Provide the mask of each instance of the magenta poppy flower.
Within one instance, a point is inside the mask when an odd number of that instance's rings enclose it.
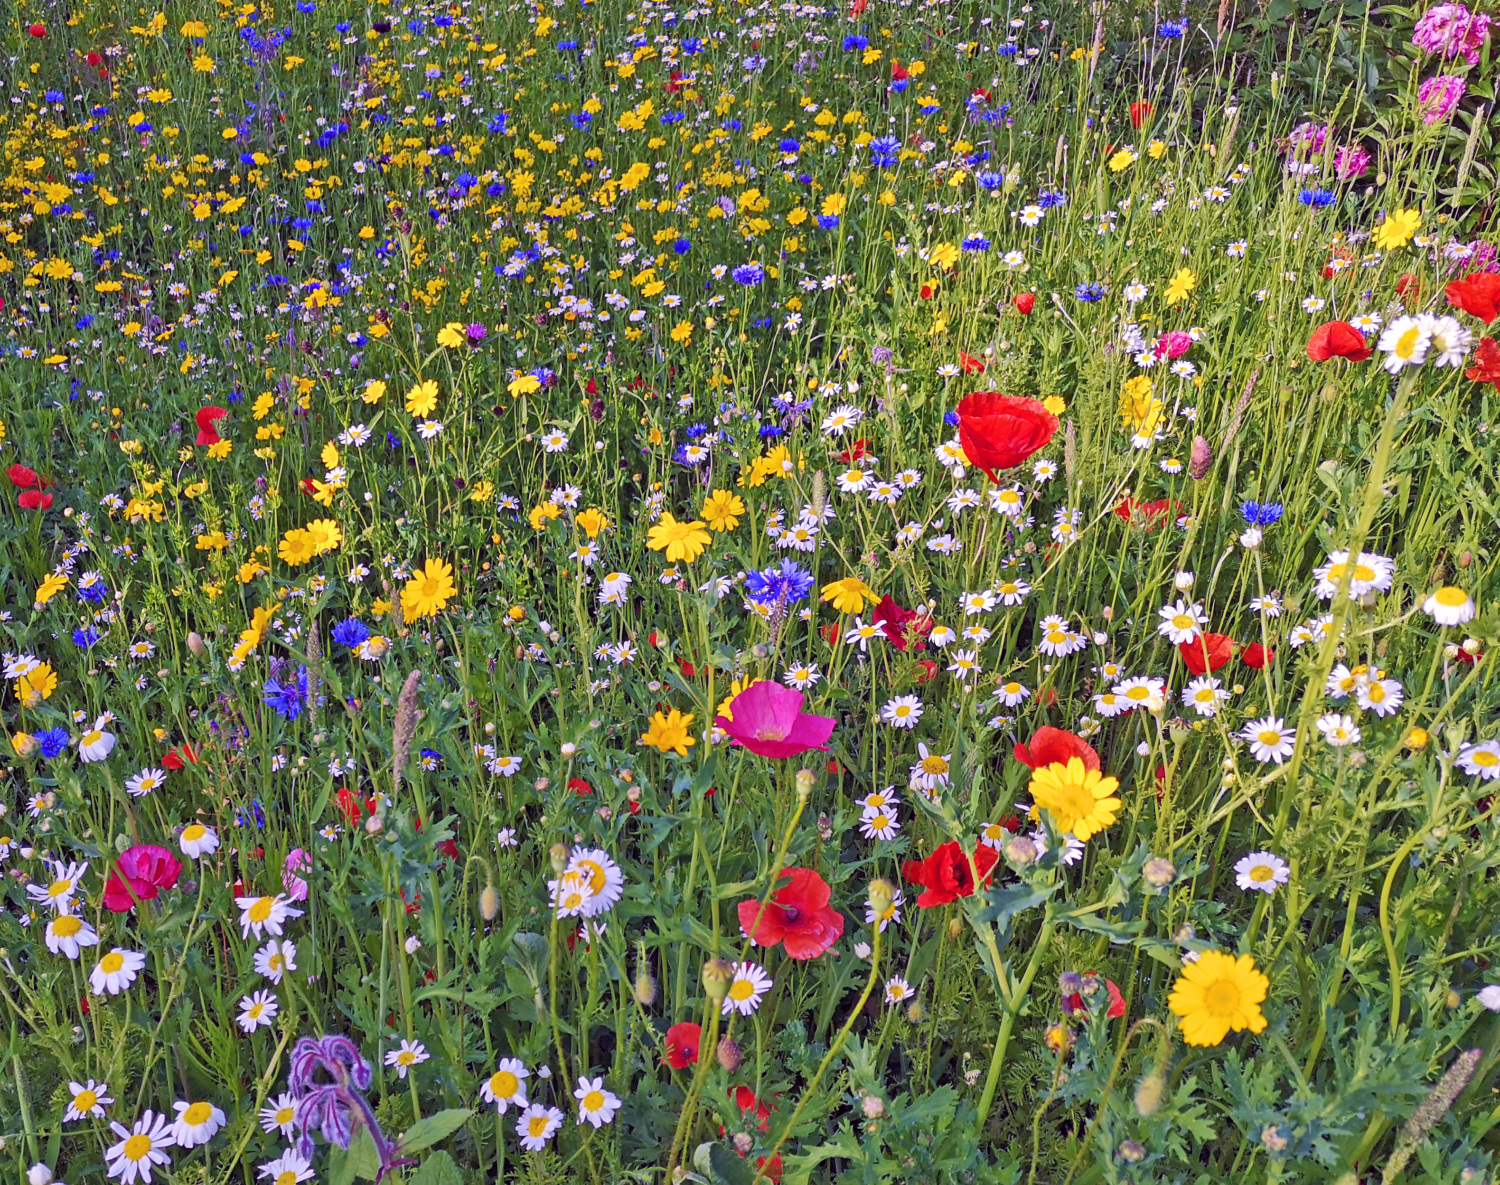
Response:
[[[166,848],[155,845],[135,845],[123,852],[118,859],[118,872],[112,872],[106,884],[103,903],[109,910],[119,913],[129,912],[137,900],[151,900],[158,896],[160,890],[174,888],[182,867],[181,862]]]
[[[796,756],[812,748],[823,749],[836,724],[835,719],[802,712],[804,694],[767,680],[755,683],[738,694],[730,703],[732,718],[716,717],[715,724],[729,735],[733,743],[741,745],[758,755],[778,759]]]

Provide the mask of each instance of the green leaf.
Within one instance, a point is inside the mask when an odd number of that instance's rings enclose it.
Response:
[[[977,912],[979,921],[994,922],[1002,932],[1006,931],[1015,915],[1027,909],[1043,905],[1056,892],[1056,886],[1050,886],[1045,889],[1022,883],[1014,885],[993,887],[984,894],[985,906]]]
[[[353,1132],[347,1154],[348,1170],[351,1176],[357,1176],[363,1179],[373,1181],[379,1176],[381,1167],[380,1156],[368,1127],[360,1126]]]
[[[447,1137],[463,1126],[474,1112],[470,1108],[447,1109],[421,1119],[410,1127],[399,1142],[404,1155],[427,1148]]]
[[[330,1148],[327,1171],[327,1180],[330,1185],[353,1185],[354,1177],[354,1166],[348,1151],[335,1146]]]
[[[752,1177],[747,1161],[722,1144],[709,1142],[700,1144],[693,1154],[693,1167],[716,1185],[751,1185]]]
[[[458,1167],[450,1155],[445,1151],[437,1151],[431,1155],[409,1179],[408,1185],[463,1185],[463,1178]]]

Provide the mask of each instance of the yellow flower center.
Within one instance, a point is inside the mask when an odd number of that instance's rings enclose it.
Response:
[[[206,833],[206,828],[200,824],[192,824],[185,828],[182,834],[183,839],[191,843],[200,840]]]
[[[409,1066],[413,1064],[415,1060],[415,1054],[409,1050],[401,1050],[397,1057],[397,1063],[404,1066]]]
[[[275,1112],[275,1122],[279,1125],[291,1124],[295,1116],[295,1109],[292,1107],[282,1107]]]
[[[84,734],[80,742],[81,747],[86,747],[91,746],[99,742],[103,734],[100,730],[94,729]]]
[[[73,1103],[75,1109],[80,1113],[87,1113],[97,1106],[97,1093],[91,1090],[83,1090],[74,1096]]]
[[[1136,686],[1129,689],[1125,694],[1126,698],[1136,701],[1143,701],[1150,697],[1150,689],[1144,686]]]
[[[82,929],[82,922],[76,917],[69,915],[63,915],[54,920],[52,928],[56,936],[67,938],[76,936]]]
[[[519,1084],[519,1078],[511,1072],[501,1070],[492,1075],[489,1083],[492,1094],[501,1099],[508,1099],[516,1094]]]
[[[549,1118],[545,1115],[535,1115],[528,1122],[528,1129],[529,1135],[533,1138],[541,1138],[545,1133],[549,1123]]]
[[[73,882],[68,879],[61,879],[52,883],[48,888],[48,895],[54,899],[60,897],[66,896],[71,893],[73,886]]]
[[[145,1158],[152,1149],[152,1141],[148,1135],[142,1133],[133,1135],[126,1140],[123,1151],[125,1159],[137,1162]]]
[[[1273,879],[1274,874],[1273,867],[1263,864],[1252,868],[1249,873],[1249,878],[1253,881],[1260,883]]]
[[[606,884],[606,874],[604,868],[596,862],[591,860],[581,860],[574,871],[583,873],[589,885],[595,894],[602,892]]]
[[[1414,352],[1416,344],[1420,337],[1420,328],[1414,325],[1406,330],[1398,339],[1393,352],[1402,359],[1409,359]]]
[[[120,971],[124,964],[124,957],[118,952],[111,951],[100,960],[100,968],[106,975],[111,975]]]
[[[1441,606],[1456,608],[1464,606],[1468,600],[1467,594],[1459,588],[1448,586],[1440,589],[1434,594],[1434,598]]]
[[[1192,616],[1185,614],[1175,614],[1171,620],[1171,624],[1178,629],[1191,629],[1196,623]]]
[[[194,1127],[200,1126],[209,1120],[211,1113],[211,1106],[203,1102],[198,1102],[189,1106],[182,1112],[181,1119],[184,1124]]]
[[[1257,735],[1261,744],[1269,746],[1273,746],[1279,744],[1281,740],[1281,733],[1271,730],[1262,730]]]
[[[599,1091],[595,1090],[587,1093],[582,1101],[582,1106],[585,1111],[596,1112],[603,1108],[605,1101],[603,1094]]]
[[[294,1170],[288,1169],[278,1174],[273,1185],[297,1185],[298,1179],[297,1174]]]
[[[926,773],[932,775],[941,775],[948,772],[949,765],[946,759],[936,754],[932,754],[922,759],[920,763],[922,770]]]
[[[1225,978],[1214,981],[1203,990],[1203,1001],[1206,1008],[1212,1015],[1222,1018],[1232,1017],[1240,1009],[1241,997],[1240,986],[1232,979]]]
[[[1471,759],[1472,763],[1483,768],[1492,768],[1500,764],[1500,757],[1488,750],[1478,750],[1472,754]]]
[[[257,899],[250,907],[248,911],[249,920],[254,923],[263,923],[270,918],[272,912],[273,898],[264,896]]]

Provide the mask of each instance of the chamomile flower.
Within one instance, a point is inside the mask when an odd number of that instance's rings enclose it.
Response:
[[[573,1092],[578,1104],[577,1125],[587,1122],[597,1129],[610,1122],[622,1104],[618,1097],[604,1088],[602,1076],[591,1079],[580,1075],[578,1088]]]
[[[263,1131],[270,1133],[277,1133],[289,1139],[292,1134],[296,1115],[296,1099],[288,1092],[284,1092],[269,1101],[259,1112],[259,1117]]]
[[[887,1006],[896,1006],[913,997],[916,993],[909,983],[903,976],[893,975],[885,982],[883,994]]]
[[[241,998],[240,1005],[241,1011],[235,1021],[244,1032],[250,1033],[273,1023],[279,1010],[279,1003],[273,994],[265,990],[261,990]]]
[[[284,939],[272,939],[255,952],[253,963],[256,972],[268,979],[274,984],[280,984],[286,971],[297,970],[295,960],[297,949],[292,941]]]
[[[1296,730],[1287,728],[1281,718],[1267,717],[1248,723],[1238,735],[1249,744],[1252,756],[1259,763],[1273,762],[1279,764],[1293,752],[1296,735]]]
[[[880,710],[881,719],[887,724],[898,729],[911,730],[921,718],[924,709],[919,698],[913,695],[902,695],[887,701]]]
[[[202,1101],[190,1103],[180,1100],[173,1103],[176,1117],[171,1130],[177,1147],[192,1148],[207,1143],[223,1127],[227,1120],[224,1112],[213,1104]]]
[[[1487,781],[1500,778],[1500,740],[1487,740],[1460,748],[1456,763],[1468,776],[1476,776]]]
[[[1236,884],[1241,890],[1271,893],[1280,885],[1287,883],[1290,875],[1289,866],[1280,858],[1269,852],[1254,852],[1243,857],[1235,864]]]
[[[253,935],[257,940],[267,933],[274,936],[281,936],[285,922],[291,918],[302,916],[303,911],[291,907],[287,898],[282,893],[274,896],[240,897],[234,899],[241,911],[240,921],[243,937],[247,940]]]
[[[429,1059],[430,1055],[423,1044],[418,1041],[402,1039],[398,1048],[388,1051],[384,1058],[384,1064],[394,1068],[400,1078],[405,1078],[409,1070]]]
[[[111,1130],[119,1141],[105,1150],[109,1178],[119,1178],[123,1185],[133,1185],[134,1181],[152,1182],[152,1169],[171,1163],[168,1151],[176,1143],[171,1124],[165,1116],[148,1109],[143,1112],[132,1127],[128,1128],[117,1122],[111,1122]]]
[[[735,965],[728,989],[722,1004],[722,1014],[727,1015],[732,1011],[748,1017],[759,1008],[766,992],[773,986],[773,980],[759,964],[743,960]]]
[[[69,913],[61,913],[49,920],[45,928],[45,944],[53,954],[60,954],[71,960],[78,960],[82,948],[97,945],[99,941],[98,935],[86,920]]]
[[[895,839],[901,828],[893,810],[887,808],[865,809],[862,815],[860,827],[860,832],[866,839],[890,840]]]
[[[499,1114],[504,1114],[510,1106],[526,1107],[527,1103],[525,1080],[530,1077],[530,1072],[519,1058],[501,1058],[495,1072],[481,1084],[480,1095],[487,1102],[495,1105]]]
[[[1329,745],[1335,748],[1340,748],[1359,743],[1362,735],[1361,731],[1348,714],[1329,713],[1320,717],[1316,723],[1316,727]]]
[[[95,1082],[91,1077],[84,1085],[70,1080],[68,1085],[71,1097],[63,1117],[63,1122],[78,1122],[91,1117],[103,1117],[106,1113],[105,1109],[115,1101],[108,1094],[109,1089],[107,1085]]]
[[[523,1149],[533,1152],[541,1152],[560,1128],[564,1119],[563,1112],[556,1108],[539,1104],[530,1104],[518,1116],[515,1129]]]
[[[145,954],[116,947],[103,956],[90,974],[90,984],[92,992],[97,995],[117,995],[129,988],[140,971],[144,969],[146,962]]]

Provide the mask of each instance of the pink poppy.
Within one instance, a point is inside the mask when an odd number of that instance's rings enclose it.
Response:
[[[716,717],[715,724],[729,735],[734,744],[742,745],[758,755],[779,759],[800,755],[810,749],[824,749],[837,721],[832,718],[804,713],[802,709],[805,697],[801,693],[767,680],[755,683],[734,697],[730,704],[732,719],[722,716]]]

